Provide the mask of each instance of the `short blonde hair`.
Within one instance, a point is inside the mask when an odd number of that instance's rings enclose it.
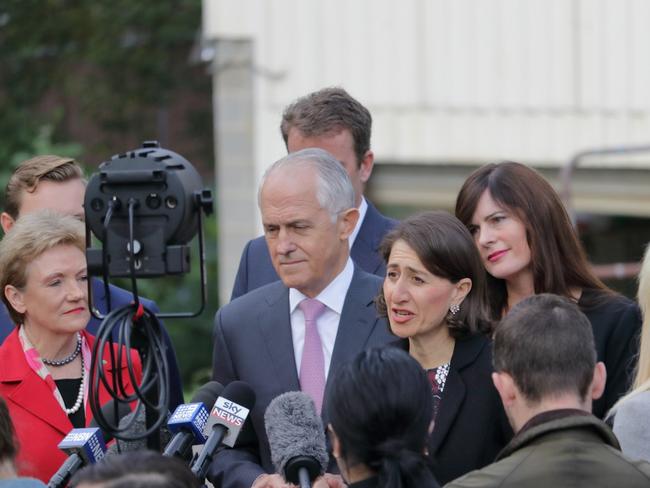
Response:
[[[18,289],[23,289],[27,281],[27,267],[29,263],[50,249],[60,245],[73,245],[85,253],[85,231],[84,226],[77,218],[48,210],[43,210],[28,214],[18,219],[13,227],[9,230],[0,243],[0,288],[2,292],[2,298],[12,319],[17,324],[21,324],[24,319],[24,314],[18,312],[11,306],[4,292],[7,285],[11,285]]]
[[[23,161],[17,168],[12,175],[7,184],[5,192],[5,211],[15,220],[18,218],[23,192],[34,192],[40,181],[46,181],[63,182],[75,179],[83,179],[83,172],[80,166],[71,158],[52,155],[42,155]]]

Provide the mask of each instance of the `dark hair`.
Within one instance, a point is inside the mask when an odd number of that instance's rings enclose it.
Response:
[[[512,377],[518,389],[530,402],[538,402],[545,397],[568,393],[579,395],[581,401],[585,399],[592,381],[596,362],[596,352],[592,328],[589,321],[576,304],[566,298],[551,294],[537,294],[526,298],[513,307],[497,327],[494,335],[493,356],[494,369],[498,372],[506,372]]]
[[[494,201],[515,213],[525,226],[528,244],[531,252],[531,264],[535,293],[552,293],[571,298],[571,288],[582,288],[599,290],[606,293],[613,293],[590,271],[586,255],[564,206],[556,192],[543,176],[533,169],[520,163],[506,162],[485,165],[473,172],[465,181],[457,197],[455,215],[469,228],[479,200],[487,189]],[[493,318],[500,318],[507,305],[507,294],[505,281],[488,275],[489,301]]]
[[[202,485],[196,477],[183,462],[176,458],[166,457],[156,452],[148,450],[144,450],[108,456],[96,464],[87,466],[78,472],[71,480],[70,486],[75,487],[83,483],[98,484],[105,488],[198,488]]]
[[[480,256],[469,232],[458,219],[445,211],[431,211],[418,214],[403,221],[384,237],[379,250],[386,263],[396,241],[401,240],[411,247],[427,270],[434,275],[449,280],[452,284],[468,277],[472,282],[472,289],[463,302],[457,314],[447,313],[446,322],[452,337],[461,338],[480,332],[487,333],[491,332],[491,323],[487,317],[487,296],[484,270]],[[377,307],[381,316],[387,316],[386,303],[382,288],[377,299]]]
[[[341,454],[350,465],[363,464],[378,475],[380,488],[421,488],[434,485],[435,481],[424,456],[433,410],[431,388],[425,373],[416,360],[400,349],[392,347],[363,350],[354,360],[341,366],[336,373],[328,393],[328,409],[330,422],[341,444]]]
[[[0,463],[9,460],[13,462],[17,453],[17,447],[14,427],[4,398],[0,397]]]
[[[359,166],[370,146],[372,119],[369,111],[360,103],[340,87],[329,87],[309,94],[298,99],[286,108],[283,114],[281,125],[281,131],[286,145],[288,143],[289,130],[294,127],[302,134],[308,137],[325,135],[331,132],[346,129],[350,131],[354,144],[354,149]]]

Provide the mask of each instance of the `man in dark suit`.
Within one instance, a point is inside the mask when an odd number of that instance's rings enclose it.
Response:
[[[45,155],[32,158],[21,163],[11,176],[5,191],[5,210],[0,215],[0,224],[6,233],[19,217],[37,210],[48,209],[74,216],[84,221],[83,205],[85,192],[85,183],[82,170],[73,159],[50,155]],[[163,334],[166,345],[166,354],[169,365],[170,377],[169,385],[170,391],[169,407],[171,411],[184,401],[181,379],[175,354],[171,340],[163,325]],[[92,279],[93,304],[102,315],[108,312],[107,299],[103,284],[100,280]],[[111,308],[115,309],[132,302],[132,294],[111,284],[110,289]],[[10,318],[4,305],[0,303],[0,344],[15,329],[15,325]],[[92,315],[87,327],[88,332],[95,334],[101,322]],[[156,304],[150,300],[142,299],[142,304],[154,312],[159,312]]]
[[[214,335],[213,378],[224,384],[238,379],[247,382],[256,393],[256,402],[247,421],[247,435],[237,448],[219,451],[207,476],[215,485],[224,488],[278,488],[286,486],[281,476],[274,474],[264,424],[264,413],[271,400],[284,392],[300,390],[310,394],[326,420],[327,405],[322,405],[327,383],[341,363],[351,359],[361,350],[393,340],[384,319],[379,319],[373,300],[383,283],[380,278],[365,272],[350,259],[348,239],[356,224],[359,212],[354,203],[354,191],[349,177],[338,161],[323,149],[311,148],[290,154],[273,165],[264,176],[259,193],[259,202],[266,240],[273,265],[281,280],[261,287],[225,305],[216,313]],[[319,314],[312,318],[306,305],[319,307]],[[334,482],[329,475],[319,483]]]
[[[365,185],[371,175],[374,163],[374,155],[370,148],[371,127],[372,121],[369,111],[342,88],[325,88],[301,98],[286,108],[281,123],[282,134],[289,153],[311,147],[324,149],[338,159],[349,175],[355,192],[355,206],[359,211],[360,217],[350,238],[351,256],[355,264],[365,271],[383,277],[385,273],[385,266],[378,250],[382,237],[395,225],[395,221],[384,216],[363,196]],[[248,242],[243,251],[231,297],[233,299],[261,286],[280,279],[274,269],[263,236]]]

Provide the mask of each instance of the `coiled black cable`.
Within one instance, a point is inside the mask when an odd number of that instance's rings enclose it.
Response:
[[[163,337],[160,323],[156,315],[141,304],[138,297],[135,275],[134,230],[134,213],[137,203],[133,200],[129,200],[128,205],[130,239],[129,243],[131,274],[134,302],[123,307],[110,311],[103,320],[97,332],[91,360],[89,400],[95,421],[106,433],[124,441],[136,441],[152,435],[157,432],[167,419],[169,399],[169,367],[165,351],[166,347]],[[99,392],[102,385],[114,400],[115,412],[112,422],[102,413]],[[119,403],[129,403],[136,402],[136,412],[126,424],[120,427],[118,415]],[[144,407],[146,411],[148,428],[135,434],[129,434],[135,422],[139,422],[137,413]],[[142,365],[142,379],[138,379],[133,358],[130,352],[132,348],[139,352]],[[121,370],[124,363],[134,391],[130,395],[126,390]],[[112,214],[112,210],[103,223],[107,227]],[[108,355],[110,364],[104,366],[104,355]]]

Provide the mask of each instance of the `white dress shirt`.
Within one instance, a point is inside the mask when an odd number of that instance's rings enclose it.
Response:
[[[359,218],[353,231],[348,240],[349,242],[349,248],[351,249],[357,236],[359,233],[362,224],[367,212],[368,208],[368,203],[362,195],[362,200],[360,205],[358,209],[359,211]]]
[[[327,379],[333,349],[339,325],[342,310],[347,293],[353,277],[354,267],[352,260],[348,257],[347,263],[341,273],[318,295],[314,297],[326,306],[326,311],[317,319],[317,327],[321,340],[324,356],[325,378]],[[290,287],[289,296],[290,316],[294,354],[298,375],[300,370],[305,333],[305,321],[303,312],[298,308],[298,304],[308,297],[296,289]]]

